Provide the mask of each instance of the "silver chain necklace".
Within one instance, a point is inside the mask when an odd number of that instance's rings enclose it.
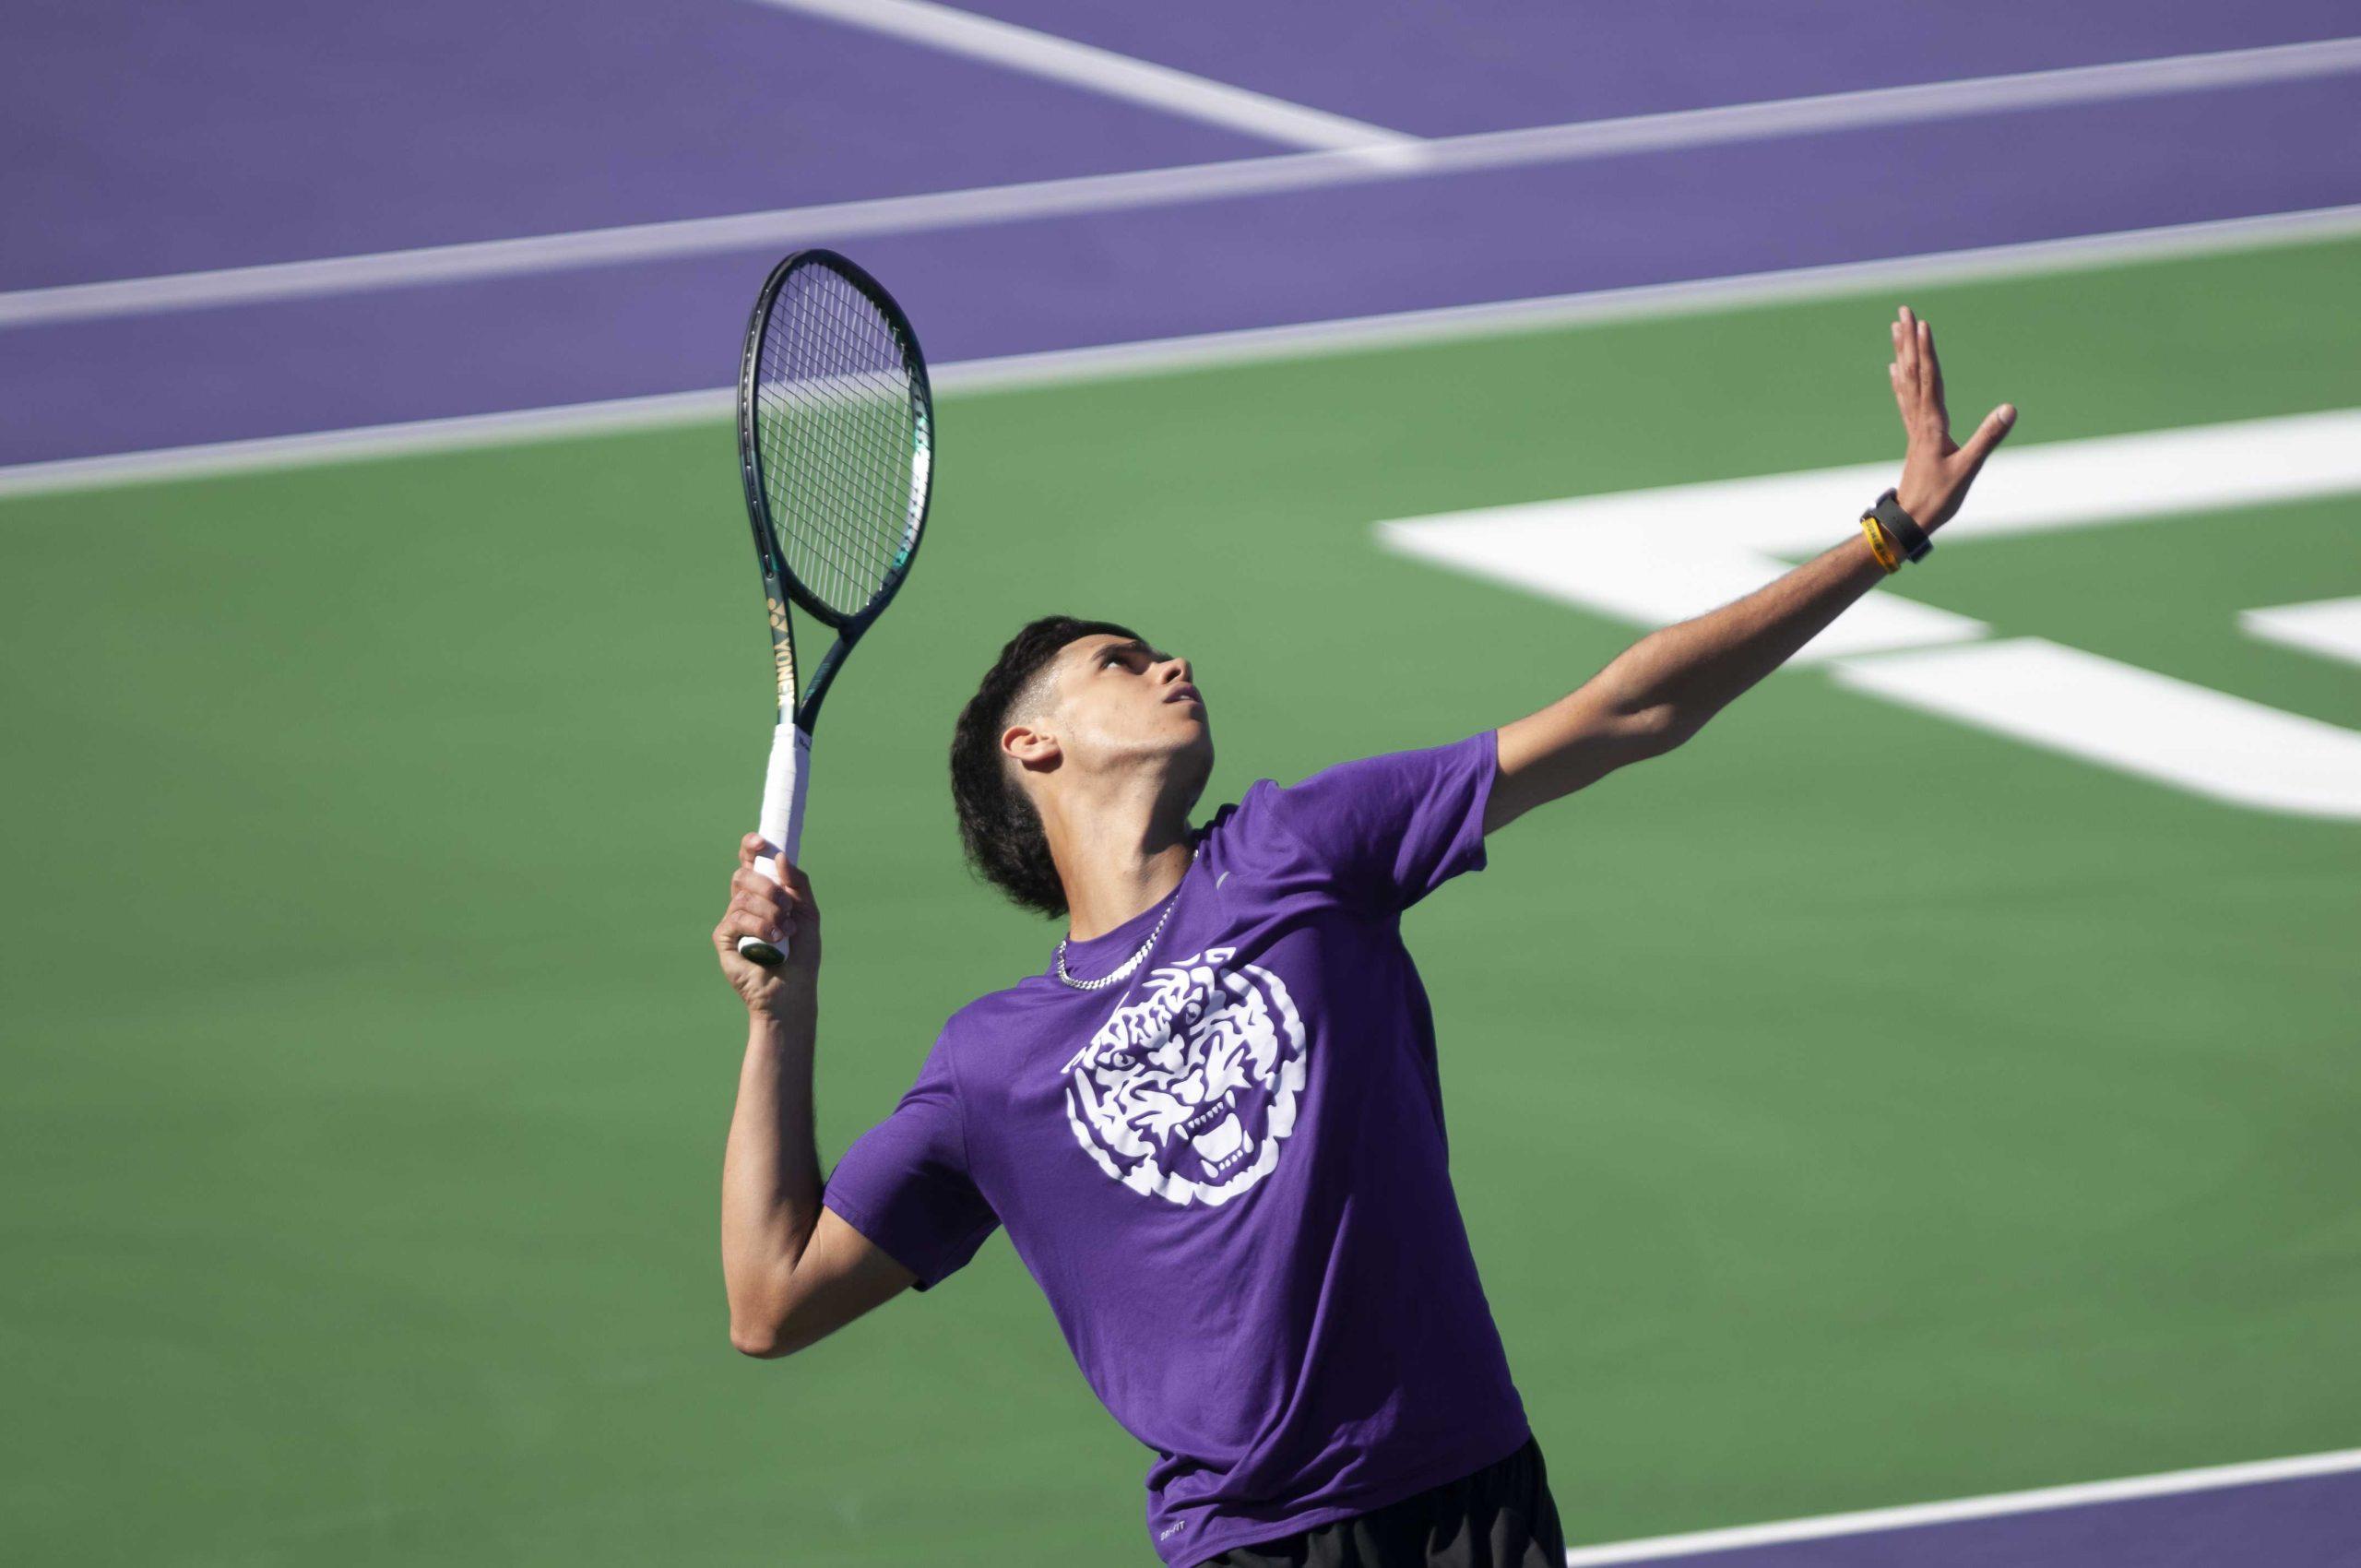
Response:
[[[1056,956],[1056,973],[1061,981],[1072,989],[1087,992],[1100,990],[1128,978],[1147,956],[1177,906],[1180,889],[1177,885],[1163,913],[1142,944],[1121,967],[1104,977],[1088,981],[1078,980],[1072,977],[1065,965],[1067,942],[1062,938]],[[1198,853],[1192,849],[1190,868],[1184,868],[1183,885],[1189,869],[1192,868]]]

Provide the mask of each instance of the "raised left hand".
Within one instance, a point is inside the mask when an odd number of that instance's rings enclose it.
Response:
[[[1941,374],[1930,327],[1904,305],[1891,327],[1894,358],[1888,371],[1908,442],[1896,501],[1929,534],[1957,512],[1984,461],[2012,428],[2017,414],[2013,405],[2004,403],[1991,411],[1964,445],[1952,439]]]

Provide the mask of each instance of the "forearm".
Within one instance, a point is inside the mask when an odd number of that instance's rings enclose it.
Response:
[[[1619,656],[1602,674],[1627,711],[1662,714],[1665,732],[1678,740],[1691,734],[1722,707],[1779,667],[1885,576],[1864,535],[1857,534],[1757,590],[1713,612],[1653,632]]]
[[[813,1063],[816,1025],[816,999],[809,993],[784,1004],[778,1014],[753,1012],[725,1157],[722,1196],[722,1253],[733,1332],[773,1328],[784,1313],[792,1273],[819,1219],[821,1180],[813,1128]]]

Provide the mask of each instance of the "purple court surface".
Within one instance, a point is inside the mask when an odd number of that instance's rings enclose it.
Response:
[[[1892,114],[1777,123],[1413,168],[1344,168],[1259,191],[1234,181],[1177,196],[1138,184],[1145,172],[1196,166],[1256,171],[1308,157],[1306,140],[759,0],[690,0],[668,8],[592,0],[326,8],[267,0],[168,8],[120,0],[30,0],[11,9],[0,78],[0,466],[711,388],[730,382],[744,305],[770,260],[795,243],[840,243],[894,283],[938,363],[2348,207],[2361,200],[2361,66],[2351,5],[2296,0],[2236,7],[2003,3],[1969,10],[1826,0],[1604,7],[1268,6],[1110,7],[1063,0],[993,0],[970,11],[1450,150],[1450,138],[1895,89],[1909,103]],[[500,264],[411,276],[420,252],[504,240],[528,243]],[[795,216],[753,237],[671,243],[679,223],[787,209]],[[2233,65],[2124,89],[2106,68],[2171,57]],[[539,237],[615,233],[673,224],[587,264]],[[2032,103],[1988,84],[2057,71],[2082,73]],[[376,271],[297,278],[285,264],[390,255]],[[1009,188],[1095,178],[1114,183],[1049,206]],[[988,192],[968,208],[878,208],[881,198]],[[267,270],[223,293],[223,268]],[[1912,98],[1952,82],[1967,98]]]
[[[1762,1544],[1685,1550],[1672,1541],[1573,1551],[1575,1563],[1643,1562],[1666,1568],[2353,1568],[2361,1563],[2361,1474],[2349,1470],[2258,1482],[1875,1529],[1827,1534],[1802,1523],[1792,1538]]]

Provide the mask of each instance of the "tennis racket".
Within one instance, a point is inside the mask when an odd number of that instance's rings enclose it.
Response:
[[[791,253],[769,274],[750,316],[739,383],[738,435],[743,489],[764,584],[779,702],[757,831],[770,849],[798,860],[813,733],[823,701],[849,650],[882,614],[908,575],[920,540],[931,495],[932,434],[931,389],[919,342],[905,314],[880,283],[846,257],[823,248]],[[789,602],[837,634],[807,685],[800,685]],[[742,935],[738,953],[766,968],[783,962],[781,946]],[[758,862],[776,882],[778,873],[767,852]]]

